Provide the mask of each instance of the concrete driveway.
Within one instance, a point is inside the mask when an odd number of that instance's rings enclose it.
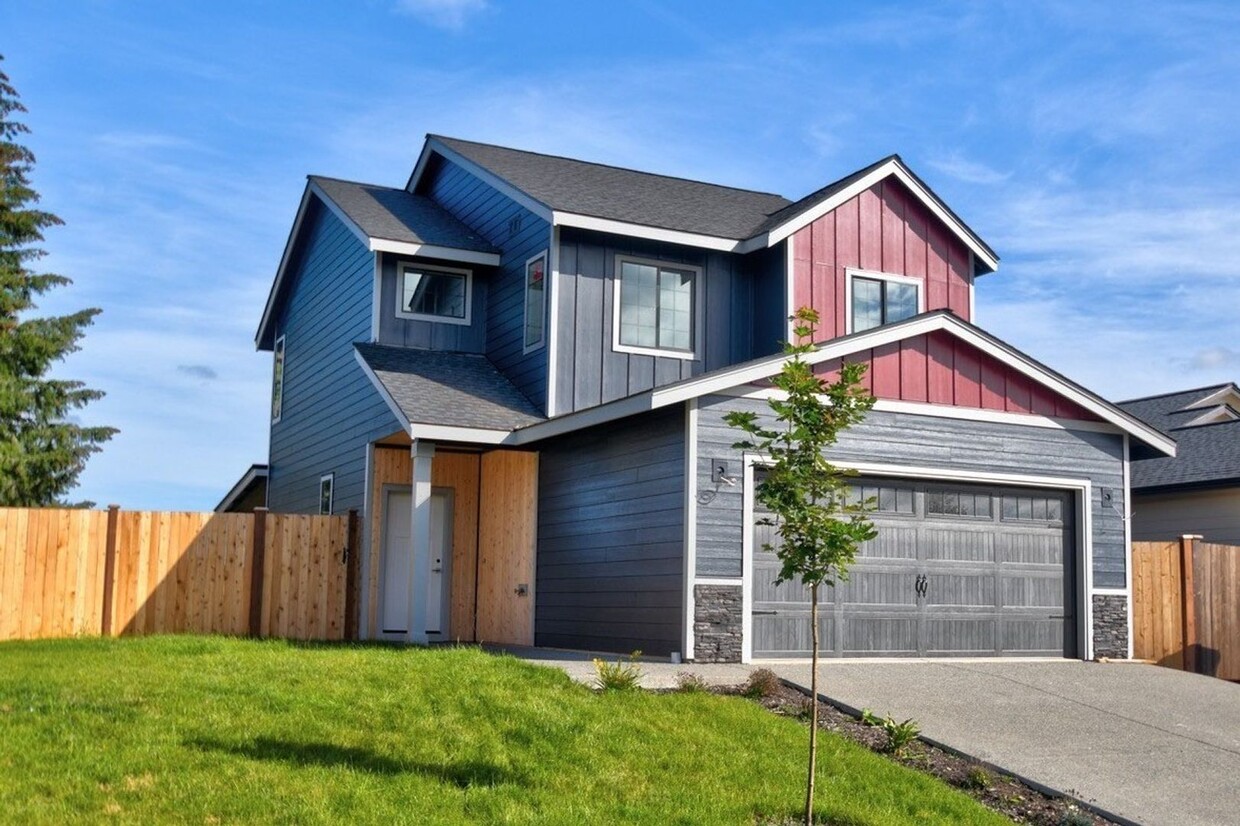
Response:
[[[820,692],[848,706],[918,720],[926,737],[1044,785],[1067,792],[1106,811],[1142,824],[1240,824],[1240,685],[1150,665],[1064,661],[949,661],[872,662],[831,660],[820,669]],[[809,667],[800,663],[771,666],[784,678],[808,685]]]

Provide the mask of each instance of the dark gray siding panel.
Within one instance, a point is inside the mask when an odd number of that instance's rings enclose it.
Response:
[[[378,253],[381,257],[381,271],[378,344],[457,352],[486,353],[487,291],[492,274],[491,268],[474,265],[428,259],[412,259],[390,254]],[[472,270],[471,325],[441,323],[403,318],[396,315],[399,288],[398,266],[406,261],[458,270],[463,269]]]
[[[486,355],[541,410],[545,411],[547,383],[547,348],[543,346],[527,354],[523,352],[524,298],[524,268],[526,260],[549,248],[550,225],[495,189],[454,164],[444,161],[434,165],[423,185],[427,194],[502,251],[500,268],[489,276],[486,323]]]
[[[312,205],[303,225],[303,242],[292,267],[292,288],[276,322],[276,336],[286,336],[285,381],[281,420],[271,426],[268,507],[277,512],[317,512],[319,476],[333,472],[336,511],[363,507],[366,444],[401,428],[356,361],[352,342],[369,340],[372,308],[373,256],[328,210]]]
[[[779,352],[787,337],[786,268],[786,246],[789,241],[784,241],[772,248],[746,255],[746,265],[751,273],[753,317],[752,357],[757,358]]]
[[[540,445],[536,624],[536,645],[627,652],[638,649],[651,654],[665,654],[681,648],[683,562],[684,450],[684,415],[680,407],[583,431]]]
[[[742,256],[577,229],[562,228],[557,282],[557,414],[583,409],[753,358],[753,301],[752,286],[753,268]],[[703,268],[697,301],[702,302],[700,348],[694,361],[615,352],[613,348],[613,316],[615,261],[617,254],[690,265]]]
[[[1094,587],[1125,588],[1125,567],[1122,439],[1119,435],[929,417],[875,411],[862,424],[844,433],[830,457],[844,460],[1070,478],[1089,478],[1092,482],[1092,526]],[[711,396],[701,401],[698,424],[699,461],[698,490],[715,492],[711,501],[698,504],[697,575],[741,577],[741,489],[724,487],[716,491],[710,480],[711,459],[728,459],[732,474],[740,476],[742,454],[731,446],[739,436],[721,420],[729,410],[750,410],[765,418],[771,416],[766,401]],[[1113,492],[1113,506],[1103,506],[1101,497],[1104,486]]]

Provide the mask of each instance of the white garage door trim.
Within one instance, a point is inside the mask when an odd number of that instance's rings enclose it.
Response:
[[[1082,620],[1077,629],[1078,651],[1084,653],[1083,660],[1093,660],[1092,609],[1093,580],[1092,571],[1092,482],[1085,479],[977,471],[968,470],[832,460],[833,464],[865,475],[949,481],[985,483],[1023,487],[1063,489],[1074,493],[1076,511],[1081,517],[1075,520],[1077,580],[1080,585],[1075,595],[1077,614]],[[743,591],[742,596],[742,663],[752,662],[752,620],[754,466],[771,464],[770,457],[747,452],[744,457],[742,548]]]

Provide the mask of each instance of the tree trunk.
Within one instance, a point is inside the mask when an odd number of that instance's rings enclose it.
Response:
[[[805,826],[813,826],[813,809],[815,786],[817,739],[818,721],[818,668],[819,646],[818,607],[819,584],[813,584],[811,588],[812,657],[811,662],[811,711],[809,756],[805,813]]]

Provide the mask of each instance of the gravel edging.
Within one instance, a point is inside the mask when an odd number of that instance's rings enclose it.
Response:
[[[884,751],[886,737],[881,729],[860,722],[861,711],[819,693],[819,724],[822,730],[832,732],[910,768],[928,773],[969,795],[987,807],[1020,823],[1035,826],[1141,826],[1135,822],[1109,812],[1068,792],[1057,790],[1018,775],[929,738],[920,736],[899,756]],[[748,697],[773,713],[805,720],[809,713],[810,689],[777,677],[777,687],[770,685],[762,695]],[[722,694],[746,696],[743,686],[711,689]],[[985,785],[979,785],[975,779],[985,777]]]

